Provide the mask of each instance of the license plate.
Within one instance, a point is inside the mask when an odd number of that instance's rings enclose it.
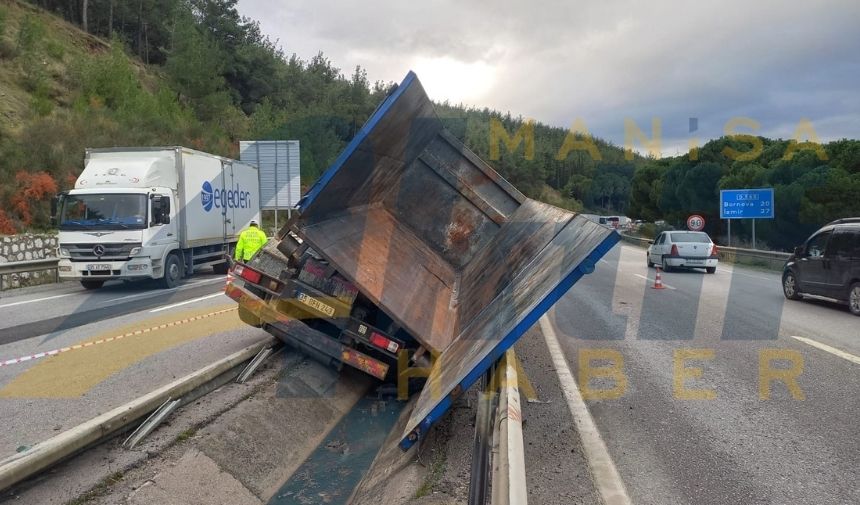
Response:
[[[335,313],[335,309],[331,306],[324,303],[317,299],[307,295],[305,293],[299,292],[297,298],[300,302],[325,314],[329,316],[329,317],[333,317]]]
[[[109,264],[88,264],[85,268],[89,271],[107,271],[111,270],[111,265]]]
[[[704,260],[688,260],[687,263],[693,265],[699,265],[704,264]]]

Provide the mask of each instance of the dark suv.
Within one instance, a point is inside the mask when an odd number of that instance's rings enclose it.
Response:
[[[812,295],[829,298],[848,304],[850,311],[854,314],[860,316],[860,217],[835,220],[823,227],[811,236],[802,246],[798,246],[785,264],[782,282],[784,294],[789,299],[796,300],[805,295]]]

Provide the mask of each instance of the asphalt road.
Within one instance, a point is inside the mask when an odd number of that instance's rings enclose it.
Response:
[[[78,285],[72,284],[5,292],[0,300],[0,424],[6,428],[0,431],[0,460],[23,447],[30,446],[222,358],[268,336],[265,332],[244,325],[238,318],[235,303],[222,294],[225,276],[201,275],[185,281],[177,289],[163,290],[149,284],[113,284],[96,291],[86,291]],[[39,353],[61,351],[51,357],[38,357]]]
[[[728,504],[747,503],[837,504],[860,503],[860,423],[860,320],[841,306],[826,303],[786,301],[781,293],[779,274],[723,264],[713,276],[700,271],[663,273],[666,290],[652,290],[654,270],[646,267],[644,249],[620,245],[556,305],[549,317],[566,361],[630,499],[633,504]],[[526,359],[525,371],[543,385],[544,396],[563,403],[558,376],[554,387],[547,386],[546,369],[554,370],[542,339],[526,338],[519,346]],[[578,458],[579,441],[567,432],[573,421],[569,410],[537,404],[525,406],[525,417],[555,415],[555,424],[539,418],[540,424],[558,426],[549,437],[566,442]],[[571,477],[548,482],[531,469],[528,480],[550,488],[548,496],[558,493],[573,494],[575,502],[589,503],[595,490]],[[541,451],[529,463],[529,469],[554,468],[563,452]],[[527,428],[525,436],[527,446],[540,444],[548,435]],[[590,368],[604,367],[603,378],[588,373]]]

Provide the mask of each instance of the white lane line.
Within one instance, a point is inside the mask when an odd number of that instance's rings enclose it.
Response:
[[[218,292],[213,294],[196,298],[173,304],[165,306],[150,310],[149,312],[152,313],[158,312],[185,305],[213,298],[224,295],[224,292]]]
[[[650,281],[653,286],[654,279],[640,274],[634,274],[634,275],[647,281]],[[669,285],[664,282],[662,283],[664,287],[673,290],[678,289],[674,287]]]
[[[68,293],[66,294],[57,295],[41,298],[35,299],[9,303],[1,305],[0,304],[0,308],[4,308],[16,306],[50,300],[71,296],[75,295],[80,293]]]
[[[735,270],[731,270],[718,267],[717,271],[726,273],[731,275],[735,275],[735,274],[766,281],[770,282],[774,280],[773,278],[768,278],[756,275],[753,275],[739,271]]]
[[[812,346],[829,353],[852,362],[856,364],[860,365],[860,357],[830,346],[809,338],[797,336],[790,337],[811,346]]]
[[[94,341],[85,342],[69,346],[11,359],[4,360],[0,360],[0,367],[8,366],[55,355],[75,350],[87,348],[96,345],[117,341],[125,338],[144,334],[171,327],[177,326],[237,310],[238,308],[234,307],[184,319],[179,321],[175,321],[148,328],[140,329],[123,334]]]
[[[202,280],[191,282],[175,288],[167,289],[159,289],[136,294],[128,295],[103,301],[97,303],[109,303],[124,300],[145,297],[155,296],[166,293],[170,293],[179,291],[183,291],[199,285],[208,284],[212,284],[218,282],[224,282],[224,278]]]
[[[564,394],[581,439],[586,457],[598,491],[605,505],[630,505],[631,501],[627,494],[624,484],[609,454],[605,444],[583,399],[576,384],[552,326],[545,314],[540,320],[540,326],[547,345]]]

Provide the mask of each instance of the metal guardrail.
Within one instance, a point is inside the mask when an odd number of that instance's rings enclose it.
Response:
[[[718,245],[720,260],[734,263],[749,264],[765,266],[770,269],[777,270],[782,270],[785,261],[790,257],[789,253],[773,251],[739,248]],[[650,246],[651,239],[621,234],[622,240],[644,247]]]
[[[0,263],[0,292],[5,288],[5,277],[8,275],[34,272],[39,271],[54,270],[54,281],[59,283],[59,276],[57,268],[59,259],[55,258],[47,258],[31,260]]]

